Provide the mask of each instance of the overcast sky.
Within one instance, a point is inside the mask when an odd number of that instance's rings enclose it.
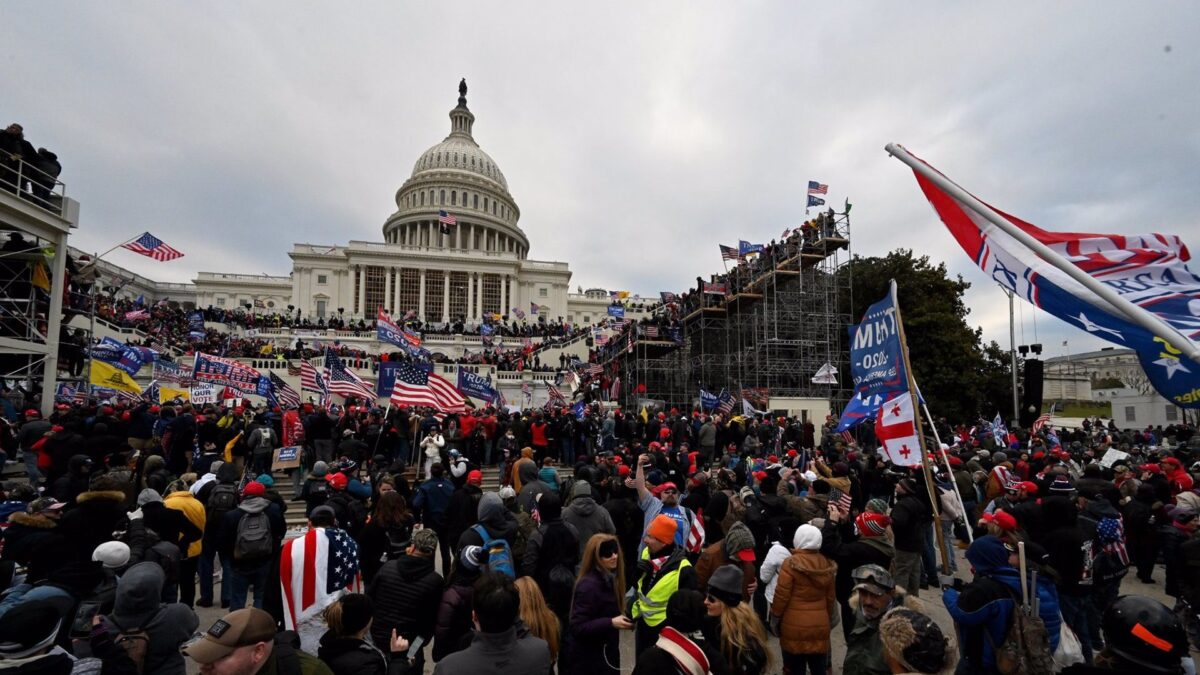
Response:
[[[0,115],[25,125],[27,139],[58,152],[68,193],[83,204],[75,245],[100,251],[147,229],[187,255],[164,264],[121,251],[110,259],[157,280],[187,281],[198,271],[287,274],[292,242],[340,244],[352,239],[382,241],[381,227],[418,154],[447,135],[459,77],[467,78],[476,139],[505,172],[535,259],[568,261],[575,286],[631,290],[644,295],[682,288],[721,267],[716,244],[768,240],[803,221],[806,181],[829,183],[831,203],[852,202],[854,253],[879,256],[896,247],[912,247],[972,281],[970,321],[1007,347],[1007,304],[958,248],[927,205],[908,169],[882,151],[888,141],[900,142],[979,196],[1047,229],[1127,233],[1169,231],[1200,247],[1200,3],[800,3],[794,2],[506,3],[461,1],[452,3],[181,2],[23,3],[9,7],[0,29]],[[1042,314],[1037,335],[1053,355],[1103,344]],[[1033,308],[1024,307],[1021,342],[1034,342]]]

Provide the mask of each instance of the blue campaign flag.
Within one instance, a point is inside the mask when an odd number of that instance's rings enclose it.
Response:
[[[808,195],[807,200],[807,207],[821,206],[826,203],[824,199],[812,195]]]
[[[256,369],[232,359],[197,352],[195,356],[192,378],[200,383],[223,385],[248,393],[257,393],[259,390],[261,375]]]
[[[577,420],[584,421],[586,408],[584,401],[579,401],[572,406],[571,410],[574,414]]]
[[[398,326],[381,310],[377,319],[377,340],[408,350],[412,347],[411,342],[404,337],[404,330]]]
[[[206,334],[203,313],[199,311],[195,311],[188,315],[189,328],[188,339],[191,341],[203,340]]]
[[[852,378],[856,393],[867,395],[881,394],[908,390],[908,382],[904,364],[895,297],[895,286],[894,281],[888,295],[868,308],[861,322],[850,329],[851,352],[850,357]]]
[[[126,345],[110,337],[106,337],[93,348],[91,354],[92,358],[111,364],[132,376],[136,375],[144,363],[143,353],[139,348]]]
[[[619,318],[624,318],[625,314],[625,307],[618,305],[610,305],[607,309],[607,314],[612,317]]]
[[[750,254],[761,254],[765,247],[761,244],[751,244],[750,242],[743,240],[739,240],[739,244],[738,253],[739,257],[743,258]]]
[[[718,396],[702,388],[699,390],[699,395],[702,411],[710,411],[716,408],[718,404]]]
[[[866,420],[876,418],[878,411],[886,397],[879,394],[866,396],[856,393],[849,401],[843,412],[835,431],[839,433],[849,429]]]
[[[135,299],[135,304],[138,306],[144,306],[145,302],[144,294],[140,294],[136,300]]]
[[[496,390],[493,388],[490,376],[486,378],[462,368],[459,368],[457,386],[460,392],[467,396],[486,401],[493,401],[496,397]]]

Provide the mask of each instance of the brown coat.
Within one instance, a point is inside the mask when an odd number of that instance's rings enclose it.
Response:
[[[749,602],[751,597],[750,589],[755,582],[755,566],[753,562],[733,561],[729,560],[724,549],[724,540],[705,547],[695,565],[698,587],[701,592],[706,592],[709,580],[715,571],[722,566],[732,563],[742,568],[743,576],[743,600]]]
[[[779,579],[771,609],[772,616],[780,618],[779,634],[781,647],[786,652],[794,654],[824,654],[830,650],[831,617],[838,608],[835,597],[836,564],[816,551],[797,550],[781,565]]]

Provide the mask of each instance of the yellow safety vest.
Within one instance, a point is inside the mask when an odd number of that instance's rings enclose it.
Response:
[[[640,579],[636,586],[636,598],[631,612],[634,619],[641,618],[645,624],[652,627],[657,626],[665,620],[667,603],[672,595],[678,590],[680,572],[686,567],[690,567],[691,563],[684,557],[675,569],[665,574],[653,585],[648,593],[643,593]],[[644,561],[649,559],[649,549],[643,549],[641,557]]]

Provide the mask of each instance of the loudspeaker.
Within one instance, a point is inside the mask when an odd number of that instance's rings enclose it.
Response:
[[[1019,419],[1021,427],[1029,429],[1040,415],[1043,396],[1043,361],[1036,359],[1025,359],[1024,364],[1024,371],[1023,378],[1024,382]]]

